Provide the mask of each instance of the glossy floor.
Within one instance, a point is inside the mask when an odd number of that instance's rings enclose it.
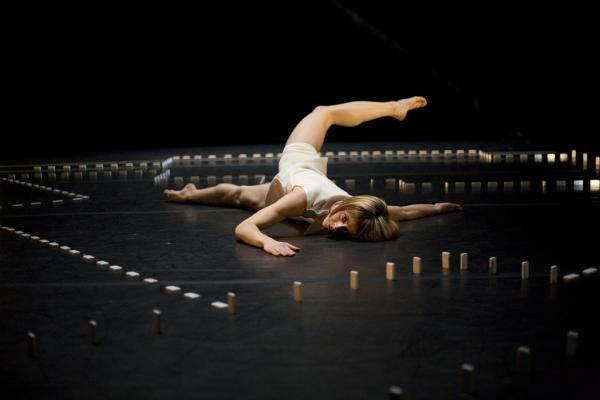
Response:
[[[237,242],[232,234],[237,223],[250,215],[248,211],[164,202],[161,183],[178,186],[196,176],[200,186],[214,179],[252,182],[258,174],[268,180],[276,171],[276,163],[263,154],[272,148],[250,150],[230,148],[209,163],[180,166],[162,162],[170,158],[132,154],[111,172],[111,156],[91,162],[75,177],[79,160],[61,177],[63,163],[57,164],[54,181],[42,163],[40,180],[35,181],[35,164],[3,168],[1,176],[0,247],[0,377],[4,389],[20,398],[69,398],[344,399],[385,398],[389,386],[398,385],[412,399],[453,398],[461,397],[461,364],[474,365],[474,398],[591,398],[599,393],[600,372],[597,315],[598,275],[584,276],[582,270],[600,265],[600,256],[597,250],[600,203],[594,188],[595,171],[546,163],[489,164],[483,157],[436,159],[430,155],[417,160],[395,154],[387,162],[378,155],[332,160],[329,171],[338,184],[354,178],[352,193],[366,192],[382,196],[390,203],[457,201],[464,205],[464,212],[403,223],[400,239],[383,243],[354,243],[323,236],[297,237],[297,224],[282,224],[269,232],[303,248],[295,258],[276,258]],[[530,374],[516,372],[517,347],[529,346],[533,358]],[[564,355],[568,330],[579,331],[577,357],[569,359]],[[211,308],[212,301],[227,301],[228,291],[237,294],[236,314]],[[30,234],[82,251],[74,256],[23,236]],[[124,268],[116,273],[81,259],[84,253]],[[29,330],[37,336],[36,358],[29,357],[26,335]],[[240,163],[238,153],[262,151],[253,165]],[[292,282],[302,281],[303,303],[294,302]],[[441,251],[451,251],[450,273],[442,273]],[[349,289],[351,269],[360,272],[360,290]],[[152,310],[161,310],[161,334],[154,333]],[[412,275],[412,256],[422,257],[422,275]],[[384,279],[388,261],[396,263],[396,280]],[[89,320],[97,321],[96,345],[89,343]],[[459,253],[468,252],[468,271],[459,272]],[[558,285],[549,285],[549,268],[558,265]],[[529,261],[530,279],[521,280],[521,261]],[[490,257],[497,257],[498,273],[491,276],[488,266]],[[571,273],[581,274],[579,280],[566,284],[562,276]],[[202,297],[190,301],[181,293],[196,292]],[[168,295],[164,288],[171,284],[183,289]],[[141,277],[126,278],[126,271],[137,271]],[[98,162],[106,162],[102,171],[95,171]],[[578,192],[575,180],[586,182]],[[153,284],[143,283],[149,277],[159,280]],[[145,169],[138,161],[151,163]]]

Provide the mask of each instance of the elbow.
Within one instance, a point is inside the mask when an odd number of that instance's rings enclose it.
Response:
[[[238,239],[242,240],[243,230],[244,230],[243,223],[243,222],[239,224],[238,224],[235,229],[235,235]]]

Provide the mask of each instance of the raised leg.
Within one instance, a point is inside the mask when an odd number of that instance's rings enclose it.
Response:
[[[291,133],[286,144],[297,142],[304,142],[313,145],[318,152],[321,148],[330,125],[337,125],[351,127],[375,119],[385,117],[393,117],[399,120],[403,120],[409,111],[413,109],[423,107],[427,104],[425,98],[417,96],[397,101],[383,102],[358,101],[329,106],[320,106],[301,120]]]
[[[166,189],[164,192],[168,201],[181,203],[188,202],[208,205],[245,208],[255,211],[262,209],[264,206],[266,195],[270,184],[255,185],[249,186],[240,186],[226,183],[222,183],[215,186],[201,189],[197,189],[195,185],[190,183],[179,191]]]

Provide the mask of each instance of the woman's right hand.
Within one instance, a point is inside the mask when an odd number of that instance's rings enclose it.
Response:
[[[271,240],[266,242],[263,246],[263,250],[268,253],[277,256],[293,256],[301,249],[289,243],[285,242],[280,242],[275,240]]]
[[[462,207],[458,204],[446,202],[442,203],[435,203],[435,205],[434,206],[439,213],[445,213],[461,211]]]

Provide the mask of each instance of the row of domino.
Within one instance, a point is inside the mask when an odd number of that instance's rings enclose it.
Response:
[[[501,191],[505,193],[529,193],[532,189],[532,180],[506,181],[443,181],[443,188],[438,186],[442,182],[409,182],[395,178],[383,178],[385,190],[397,190],[403,193],[431,193],[436,189],[443,190],[444,194],[453,193],[471,193],[475,194],[486,193],[497,193]],[[596,179],[585,180],[580,178],[569,181],[560,179],[555,181],[547,180],[533,181],[533,187],[546,194],[551,191],[564,192],[571,188],[576,193],[590,192],[595,193],[600,192],[600,180]],[[224,175],[220,178],[213,174],[204,177],[196,176],[189,177],[189,182],[196,184],[204,183],[208,186],[214,186],[219,183],[237,183],[241,185],[250,185],[250,177],[246,175]],[[186,179],[182,176],[176,176],[171,180],[169,171],[155,177],[155,185],[165,187],[171,182],[175,185],[185,185]],[[344,188],[350,191],[355,190],[357,179],[344,179]],[[255,175],[254,184],[265,183],[266,175]],[[376,180],[369,178],[370,187],[372,191]]]
[[[517,348],[516,357],[516,372],[522,374],[527,374],[531,372],[532,358],[531,349],[527,346],[522,345]],[[475,369],[472,364],[464,363],[461,367],[462,393],[471,394],[474,392],[474,380]],[[565,353],[568,358],[573,358],[576,356],[579,333],[576,331],[568,331],[566,337],[566,349]],[[33,359],[38,358],[38,350],[39,346],[36,334],[30,330],[26,335],[28,346],[29,357]],[[228,303],[216,302],[212,303],[213,308],[227,308],[231,314],[235,313],[235,294],[230,292],[228,295]],[[152,327],[155,333],[161,334],[161,311],[155,308],[152,312]],[[98,323],[94,320],[90,320],[88,324],[89,328],[89,340],[92,345],[98,345],[97,331]],[[388,399],[402,399],[404,392],[399,386],[391,386],[388,391]],[[293,283],[293,294],[295,302],[302,302],[301,288],[302,283],[297,281]],[[351,271],[351,287],[358,290],[358,273],[355,271]],[[386,265],[386,279],[393,279],[393,269],[394,263],[388,262]],[[449,268],[449,252],[444,252],[442,256],[442,265],[445,269]],[[467,260],[466,253],[461,253],[461,268],[466,267]],[[413,263],[420,265],[420,259],[414,258]],[[179,290],[177,287],[171,287],[171,291],[175,292]],[[490,259],[490,266],[492,263],[492,259]]]
[[[425,157],[436,158],[477,158],[482,152],[481,150],[471,149],[466,150],[462,149],[453,150],[448,149],[444,150],[387,150],[383,151],[379,150],[369,151],[368,150],[358,151],[318,152],[319,156],[324,156],[333,159],[349,159],[353,160],[364,159],[381,159],[404,158],[421,158]],[[222,157],[215,154],[210,154],[205,157],[201,155],[175,155],[165,161],[166,165],[186,165],[207,163],[212,164],[219,162],[227,163],[231,162],[266,161],[276,160],[281,158],[282,153],[266,152],[268,153],[253,153],[251,156],[246,153],[241,153],[236,156],[232,154],[224,154]]]
[[[66,181],[72,180],[77,181],[81,181],[85,178],[94,181],[100,179],[98,178],[111,179],[117,177],[125,179],[132,175],[137,178],[143,178],[145,175],[153,177],[157,175],[157,170],[153,168],[145,170],[140,169],[130,170],[123,170],[115,171],[111,170],[101,171],[96,171],[80,172],[78,171],[70,173],[66,172],[61,172],[59,175],[52,173],[47,174],[46,179],[49,181],[55,181],[57,180]],[[41,181],[45,179],[41,173],[36,173],[33,177],[35,181]],[[20,176],[22,180],[28,181],[30,178],[28,173],[21,173]],[[16,174],[8,174],[7,179],[12,180],[16,180]]]
[[[0,225],[0,229],[24,239],[27,239],[47,246],[52,249],[57,249],[72,256],[81,257],[85,262],[94,263],[98,267],[102,268],[106,267],[110,271],[116,273],[120,273],[124,272],[122,267],[118,265],[112,265],[108,262],[103,260],[96,260],[95,256],[83,253],[79,250],[73,249],[71,247],[47,240],[20,230],[16,230],[12,227]],[[211,303],[212,307],[217,309],[228,308],[230,313],[235,313],[235,294],[231,292],[228,295],[228,303],[224,303],[219,301]],[[181,288],[173,285],[165,286],[165,292],[169,294],[179,293]],[[125,276],[130,279],[141,279],[139,272],[132,271],[125,271]],[[201,297],[199,294],[192,292],[187,292],[182,295],[186,299],[194,300]],[[149,277],[142,280],[147,284],[153,285],[159,282],[156,278]]]
[[[532,353],[529,346],[522,345],[517,348],[515,369],[518,374],[530,374],[532,367]],[[462,391],[465,395],[474,393],[475,369],[472,364],[465,363],[461,365],[461,373]],[[571,359],[575,357],[577,352],[577,344],[579,336],[579,332],[571,330],[566,333],[566,340],[565,351],[566,357]],[[39,346],[37,336],[34,332],[28,331],[26,335],[29,357],[33,359],[39,358]],[[98,345],[97,332],[98,323],[94,320],[90,320],[88,324],[89,328],[89,340],[92,345]],[[161,333],[161,314],[160,310],[154,309],[152,312],[152,326],[154,331],[159,334]],[[403,388],[397,386],[391,386],[388,390],[388,399],[402,399],[404,394]]]
[[[72,162],[57,166],[52,164],[42,165],[22,165],[10,166],[12,169],[19,168],[31,171],[35,174],[40,173],[55,174],[58,172],[64,172],[68,173],[75,172],[85,172],[89,170],[93,170],[101,172],[107,169],[117,172],[116,171],[123,169],[130,171],[137,169],[145,170],[149,168],[161,169],[162,165],[161,161],[139,161],[135,162],[131,161],[107,161],[109,162],[92,163]]]
[[[84,196],[86,195],[66,191],[55,188],[48,186],[35,184],[28,182],[23,181],[14,179],[6,178],[2,177],[1,180],[9,183],[40,190],[48,192],[51,192],[55,194],[73,198],[77,197],[81,197],[89,200],[89,196]]]
[[[532,367],[532,352],[529,346],[522,345],[517,348],[516,355],[515,371],[520,374],[530,374]],[[467,395],[475,393],[474,386],[474,381],[475,369],[473,365],[468,363],[461,364],[461,380],[462,392]],[[577,348],[577,343],[579,336],[579,332],[571,330],[566,333],[565,352],[567,358],[572,359],[576,356]],[[391,386],[388,391],[388,399],[393,400],[402,399],[404,395],[404,390],[398,386]]]

